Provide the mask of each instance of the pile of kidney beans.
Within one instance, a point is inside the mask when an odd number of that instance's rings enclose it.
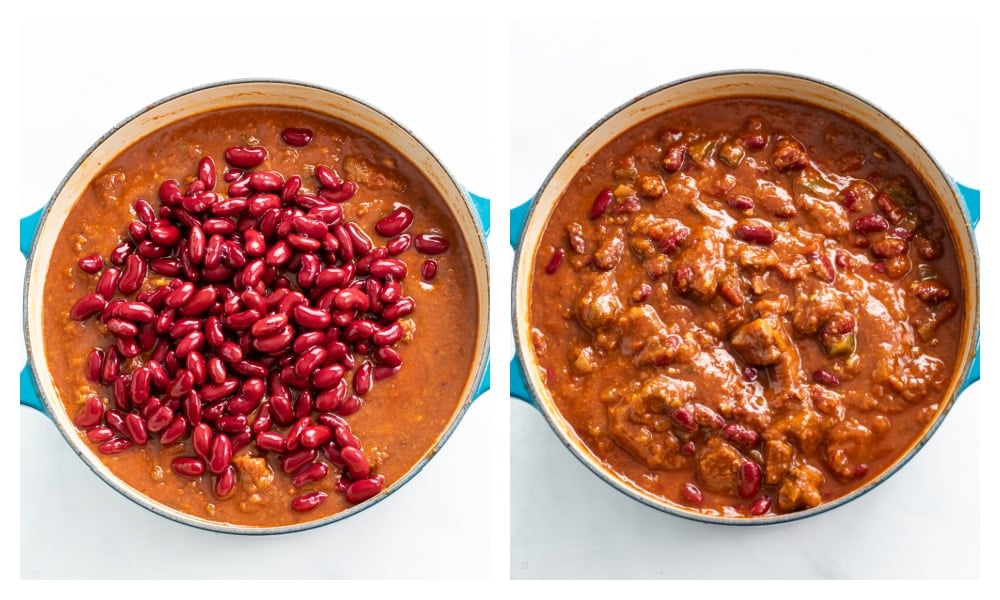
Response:
[[[400,205],[375,225],[376,233],[387,240],[379,247],[355,222],[345,221],[342,203],[352,199],[358,187],[324,165],[315,166],[316,193],[305,191],[302,177],[258,169],[269,155],[265,146],[227,148],[222,179],[229,184],[225,194],[218,191],[216,161],[204,156],[197,165],[197,177],[183,188],[177,180],[165,180],[159,188],[159,210],[141,198],[132,204],[136,217],[128,226],[128,236],[105,258],[96,253],[78,260],[81,270],[98,276],[95,292],[84,296],[70,310],[72,320],[98,319],[115,338],[107,348],[92,348],[85,361],[88,380],[111,387],[111,401],[95,395],[88,398],[73,420],[102,453],[113,454],[158,438],[161,445],[189,442],[194,455],[174,458],[170,468],[179,475],[192,478],[210,477],[216,497],[231,496],[238,476],[231,459],[239,450],[254,443],[260,454],[273,453],[296,487],[328,477],[329,468],[320,455],[342,472],[335,488],[354,504],[380,493],[385,479],[374,473],[345,417],[358,411],[375,382],[395,375],[403,364],[395,347],[405,334],[401,320],[415,310],[414,298],[402,295],[408,267],[396,257],[413,247],[426,256],[447,252],[449,241],[434,232],[411,236],[412,210]],[[291,508],[300,511],[312,510],[328,497],[317,490],[292,499]],[[303,147],[313,139],[311,130],[288,128],[281,135],[286,144]],[[434,278],[438,264],[427,258],[420,271],[425,280]],[[150,275],[171,279],[165,286],[144,285]]]

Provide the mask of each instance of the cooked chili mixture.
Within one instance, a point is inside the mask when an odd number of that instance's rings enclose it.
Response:
[[[961,330],[963,300],[955,251],[935,200],[904,159],[879,138],[845,117],[807,106],[779,100],[726,99],[694,105],[661,114],[623,133],[598,152],[575,176],[553,208],[537,251],[530,289],[530,325],[535,358],[559,410],[594,456],[631,485],[686,509],[717,516],[755,516],[805,510],[847,494],[880,474],[913,445],[937,414],[952,375]]]
[[[47,365],[62,402],[89,446],[119,478],[148,497],[194,516],[223,523],[273,527],[323,518],[381,493],[427,455],[457,413],[472,361],[477,301],[470,254],[442,198],[417,169],[386,143],[352,125],[311,112],[275,107],[246,107],[213,112],[174,123],[135,143],[104,168],[73,207],[56,244],[46,280],[43,319]]]

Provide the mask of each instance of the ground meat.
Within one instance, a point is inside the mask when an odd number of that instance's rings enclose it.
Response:
[[[651,412],[655,412],[665,414],[687,402],[694,396],[696,389],[695,385],[691,382],[673,378],[666,375],[661,374],[653,377],[644,383],[639,394]]]
[[[643,175],[639,177],[637,182],[639,191],[642,196],[649,198],[661,198],[666,192],[666,187],[662,179],[659,175]]]
[[[403,176],[395,170],[395,164],[388,160],[383,166],[376,165],[358,156],[347,156],[344,161],[344,165],[347,179],[352,180],[359,184],[375,190],[391,190],[403,193],[407,188],[407,182]]]
[[[870,457],[873,435],[872,431],[854,418],[850,418],[834,425],[826,434],[825,450],[823,458],[830,469],[842,478],[851,478],[864,473],[867,468],[866,464]]]
[[[756,182],[756,190],[754,194],[755,205],[761,208],[768,213],[780,218],[791,218],[797,214],[797,210],[792,196],[785,188],[767,180],[759,179]]]
[[[765,443],[764,450],[764,481],[768,484],[777,484],[785,477],[792,468],[795,455],[794,447],[785,442],[777,440],[770,440]]]
[[[660,318],[655,308],[647,304],[629,307],[619,321],[622,337],[620,342],[623,355],[632,357],[633,362],[638,366],[654,365],[663,366],[669,364],[673,361],[681,342],[680,336],[669,334],[666,326]]]
[[[813,335],[832,317],[843,310],[843,305],[839,294],[836,289],[814,279],[810,278],[801,281],[795,285],[795,300],[792,310],[792,324],[797,332],[807,335]]]
[[[576,314],[582,325],[592,332],[596,332],[615,323],[617,318],[622,311],[623,305],[618,296],[618,286],[616,280],[608,273],[591,276],[585,285],[584,290],[578,299],[576,305]]]

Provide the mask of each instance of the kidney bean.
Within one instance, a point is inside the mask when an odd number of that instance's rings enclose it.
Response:
[[[294,410],[291,399],[288,393],[276,394],[273,391],[269,399],[270,405],[270,410],[273,420],[279,425],[283,426],[290,425],[294,419]]]
[[[385,247],[390,256],[397,256],[410,248],[413,242],[413,238],[409,233],[404,233],[394,237],[388,241]]]
[[[762,472],[761,468],[756,462],[748,460],[742,463],[738,471],[738,483],[737,490],[740,497],[746,499],[754,497],[760,491],[762,480]]]
[[[235,488],[237,480],[237,474],[234,466],[230,465],[221,473],[216,475],[213,487],[213,492],[219,499],[224,499],[230,496]]]
[[[343,185],[344,181],[330,168],[323,165],[316,165],[314,172],[315,176],[323,187],[333,190],[337,190]]]
[[[232,459],[232,443],[229,437],[225,433],[221,433],[213,436],[206,460],[210,471],[217,475],[225,471],[230,464]]]
[[[384,477],[380,475],[379,476],[354,481],[353,483],[349,484],[344,492],[346,498],[348,502],[356,504],[362,502],[375,496],[382,490],[384,483]]]
[[[404,296],[394,303],[384,307],[381,315],[384,320],[394,321],[410,314],[415,309],[415,302],[412,297]]]
[[[281,468],[287,474],[291,474],[303,467],[305,465],[312,462],[317,458],[318,454],[317,449],[303,448],[296,451],[285,454],[281,459]]]
[[[401,366],[396,366],[392,367],[385,365],[376,365],[372,371],[372,376],[374,381],[381,381],[394,375],[401,370]]]
[[[388,346],[396,343],[402,339],[404,332],[402,325],[398,322],[394,322],[381,329],[374,332],[371,337],[372,342],[378,346]]]
[[[129,240],[124,240],[109,253],[109,261],[114,265],[120,266],[124,265],[127,258],[130,255],[135,251],[135,247]]]
[[[853,224],[853,229],[860,233],[873,233],[887,230],[889,226],[888,222],[883,216],[876,214],[867,214],[856,219]]]
[[[84,429],[98,425],[102,421],[105,410],[105,403],[101,398],[95,395],[91,395],[83,402],[74,419],[74,423],[79,429]]]
[[[337,364],[330,364],[316,370],[311,377],[311,382],[313,387],[324,390],[329,388],[335,385],[342,380],[345,374],[345,369],[343,365]]]
[[[85,365],[85,372],[88,380],[96,383],[101,381],[101,373],[105,355],[104,351],[100,348],[95,347],[88,353]]]
[[[299,377],[303,378],[307,377],[322,365],[327,357],[327,350],[322,346],[318,346],[311,347],[299,355],[294,364],[294,373]]]
[[[129,235],[134,242],[141,243],[147,239],[148,229],[148,225],[140,221],[132,221],[128,226]]]
[[[591,220],[596,220],[604,214],[610,206],[614,198],[612,190],[608,188],[606,188],[600,191],[592,204],[589,216]]]
[[[247,417],[243,414],[232,414],[220,416],[215,422],[215,428],[222,432],[233,434],[241,432],[246,427],[248,422]],[[230,401],[227,405],[227,411],[231,411],[231,406],[239,397]]]
[[[115,431],[109,427],[103,426],[99,426],[97,427],[92,427],[86,430],[86,435],[89,441],[95,444],[99,444],[115,437]]]
[[[255,171],[249,174],[249,187],[253,190],[259,192],[280,192],[283,187],[285,182],[283,176],[277,172],[261,171]],[[280,197],[277,197],[279,202],[280,207]]]
[[[727,440],[741,445],[750,446],[754,445],[758,439],[758,434],[754,431],[740,424],[727,424],[722,429],[722,436]]]
[[[267,152],[266,148],[259,146],[251,146],[247,147],[231,147],[226,149],[224,153],[224,157],[227,163],[240,169],[251,169],[256,167],[263,163],[267,157]]]
[[[129,412],[125,417],[124,424],[125,432],[131,441],[137,445],[145,445],[148,441],[148,434],[146,424],[139,414]]]
[[[753,516],[760,516],[765,514],[770,510],[771,502],[771,498],[768,496],[761,496],[754,501],[750,506],[748,510],[748,513]]]
[[[408,229],[412,223],[414,216],[412,210],[405,206],[399,206],[388,215],[376,223],[375,228],[376,232],[380,235],[390,238],[398,236]]]
[[[703,503],[704,499],[703,493],[695,484],[688,482],[683,485],[681,491],[683,497],[690,503],[695,505],[699,505]]]
[[[288,346],[291,342],[294,336],[294,329],[287,325],[276,333],[266,337],[254,338],[252,343],[254,348],[260,352],[269,353],[277,352]]]
[[[317,191],[318,196],[328,202],[335,203],[342,203],[352,198],[355,194],[357,190],[357,186],[355,182],[351,181],[346,181],[336,190],[324,187]]]
[[[301,487],[305,484],[322,480],[328,475],[329,469],[324,463],[315,462],[304,466],[294,474],[291,481],[294,486]]]
[[[343,331],[342,336],[343,341],[347,343],[352,343],[357,341],[370,339],[377,329],[377,325],[372,321],[363,319],[359,319],[351,322]]]
[[[839,387],[840,383],[841,383],[839,377],[835,374],[829,371],[823,369],[819,369],[813,372],[813,380],[828,387]]]
[[[175,415],[167,426],[165,427],[160,435],[160,440],[161,444],[166,445],[171,444],[181,439],[187,432],[187,419],[182,415]]]
[[[326,492],[318,491],[314,491],[294,498],[291,502],[291,508],[298,512],[306,512],[315,509],[327,499],[328,495]]]
[[[363,399],[359,396],[352,394],[339,406],[335,412],[338,415],[346,417],[356,413],[363,406]]]
[[[774,230],[767,225],[742,223],[735,226],[735,234],[737,238],[751,243],[763,245],[770,245],[776,240],[777,236]]]
[[[334,433],[334,440],[336,445],[341,449],[350,447],[360,451],[361,445],[359,438],[352,432],[349,425],[345,420],[341,419],[332,429]]]
[[[391,258],[373,260],[370,267],[370,274],[383,280],[391,277],[395,280],[401,280],[405,278],[407,271],[406,265],[402,260]]]
[[[282,140],[289,145],[295,147],[301,147],[309,144],[312,140],[314,135],[312,130],[307,128],[290,128],[283,129],[281,136]]]
[[[118,288],[123,294],[127,295],[137,292],[145,278],[147,269],[146,261],[140,256],[136,254],[132,254],[125,260],[125,268],[118,282]]]
[[[78,265],[84,272],[93,274],[99,272],[104,266],[103,258],[98,254],[93,254],[79,258]]]
[[[251,334],[255,337],[265,337],[279,332],[287,326],[288,322],[288,316],[281,313],[270,313],[254,322],[250,329]],[[236,361],[226,361],[229,362],[238,362]]]
[[[272,426],[271,405],[269,401],[266,401],[261,404],[256,416],[251,426],[251,432],[255,435],[270,431]]]
[[[245,175],[245,171],[242,169],[234,167],[227,167],[223,173],[223,180],[228,183],[231,183],[239,179]]]
[[[112,346],[107,349],[102,367],[100,379],[102,383],[110,385],[118,375],[120,371],[121,357],[116,348]]]
[[[104,310],[108,303],[105,296],[95,293],[93,294],[88,294],[79,299],[70,310],[70,318],[79,321],[85,320]]]
[[[262,431],[257,434],[255,439],[257,446],[265,450],[281,453],[287,451],[287,442],[285,438],[279,434],[267,431]]]
[[[98,449],[101,453],[110,455],[111,454],[116,454],[124,451],[133,446],[133,444],[130,440],[123,438],[113,438],[98,445]]]
[[[352,446],[345,446],[340,449],[340,454],[346,465],[349,476],[356,481],[367,478],[370,473],[370,466],[366,457],[359,449]]]
[[[141,351],[140,347],[135,338],[125,337],[117,337],[115,340],[115,347],[124,358],[132,358],[138,355]]]
[[[180,203],[182,197],[182,193],[180,189],[180,183],[176,180],[170,179],[162,182],[159,187],[158,194],[159,198],[164,205],[169,206],[174,206]]]
[[[424,254],[433,255],[441,254],[445,252],[449,249],[450,245],[447,239],[439,234],[433,233],[424,233],[415,238],[414,243],[418,251]]]
[[[170,466],[172,471],[182,476],[192,478],[197,478],[204,474],[206,469],[205,462],[197,457],[179,456],[173,459]]]

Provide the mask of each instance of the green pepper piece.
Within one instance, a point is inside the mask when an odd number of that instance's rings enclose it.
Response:
[[[921,219],[915,212],[908,212],[903,218],[898,225],[899,226],[912,233],[921,225]]]
[[[832,337],[824,337],[822,341],[823,348],[826,354],[831,357],[847,356],[853,353],[856,347],[856,335],[852,332],[840,336]]]
[[[910,207],[915,205],[917,201],[914,191],[908,181],[900,177],[896,177],[887,182],[882,191],[890,195],[895,201],[901,205]]]
[[[811,168],[807,168],[802,171],[797,183],[822,199],[829,199],[838,193],[837,188],[823,178],[819,172]]]
[[[745,156],[745,152],[742,146],[733,141],[727,141],[721,145],[718,154],[719,158],[730,168],[735,168],[739,166]]]
[[[717,144],[717,140],[713,138],[691,143],[687,149],[689,157],[700,167],[707,167],[714,154]]]

